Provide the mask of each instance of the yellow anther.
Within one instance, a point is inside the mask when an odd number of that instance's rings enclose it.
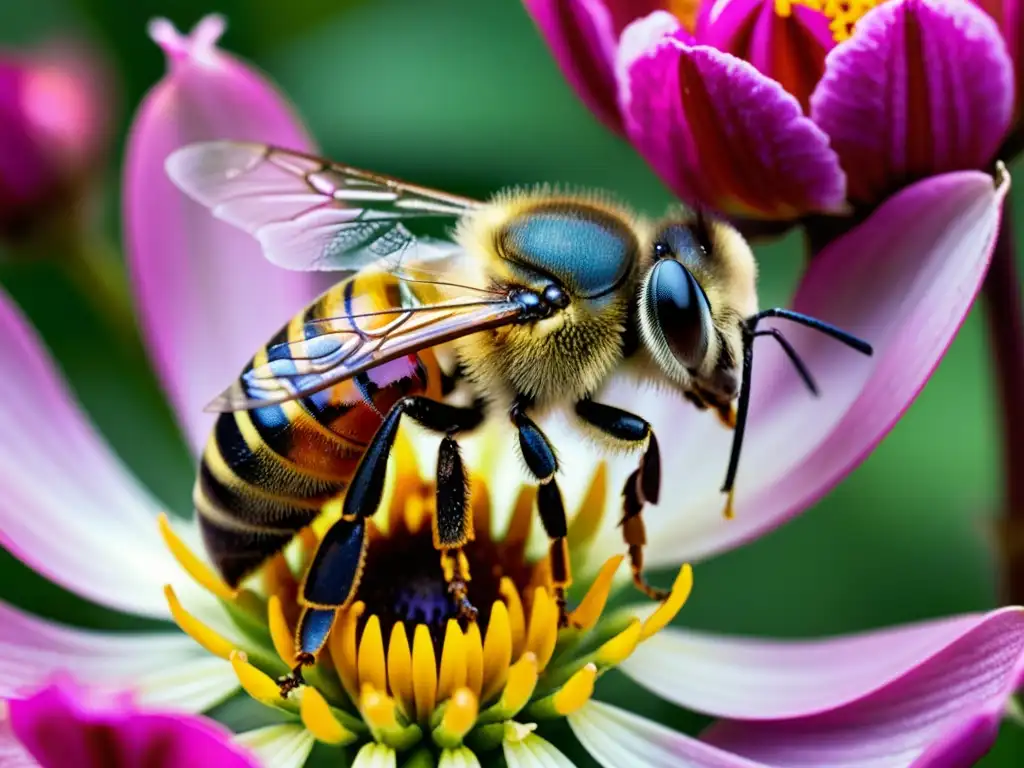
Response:
[[[311,733],[320,741],[328,744],[345,746],[356,740],[357,736],[340,723],[331,711],[327,702],[317,689],[311,686],[304,686],[302,690],[300,705],[300,716],[307,730]]]
[[[849,38],[857,22],[869,11],[878,5],[879,0],[775,0],[774,7],[776,15],[783,17],[788,17],[792,14],[794,5],[799,5],[821,13],[830,20],[829,28],[836,42],[841,42]]]
[[[475,724],[478,714],[479,703],[477,697],[467,688],[463,687],[456,690],[445,704],[443,716],[440,723],[433,733],[434,740],[440,747],[453,748],[459,746],[462,740]]]
[[[260,670],[248,663],[246,653],[235,650],[230,653],[230,662],[241,686],[253,699],[272,706],[278,706],[285,703],[280,694],[280,688],[274,680]]]
[[[558,629],[558,610],[553,599],[547,589],[543,587],[537,587],[534,592],[533,602],[527,634],[526,649],[536,655],[540,669],[544,668],[550,660],[556,644]]]
[[[499,587],[499,593],[504,600],[507,609],[512,648],[512,657],[516,658],[522,654],[524,650],[526,635],[526,624],[524,611],[518,590],[509,577],[502,577]]]
[[[505,683],[512,657],[512,638],[509,620],[509,614],[504,602],[497,600],[493,603],[483,647],[483,683],[481,699],[487,701],[499,692]]]
[[[373,614],[366,622],[359,645],[357,666],[360,689],[362,690],[368,684],[379,690],[386,690],[387,683],[386,670],[386,662],[379,618]]]
[[[593,655],[593,661],[603,668],[612,667],[621,663],[631,655],[641,640],[643,629],[643,623],[638,619],[634,619],[625,630],[603,644]]]
[[[437,701],[443,701],[449,697],[455,689],[464,686],[466,677],[466,660],[463,634],[456,620],[450,619],[447,623],[441,654],[441,659],[437,687]]]
[[[222,600],[233,601],[237,592],[227,585],[210,567],[194,554],[174,530],[166,514],[162,513],[158,517],[159,530],[167,548],[178,563],[199,585]]]
[[[607,560],[598,573],[584,597],[576,608],[569,616],[570,624],[584,631],[588,631],[596,624],[607,602],[616,572],[625,556],[617,555]]]
[[[436,702],[437,684],[436,659],[431,638],[427,627],[422,624],[418,624],[414,632],[412,659],[412,669],[413,687],[417,718],[422,721],[426,721],[432,713]]]
[[[294,636],[291,629],[288,625],[280,598],[276,594],[269,597],[267,605],[268,624],[271,637],[275,650],[284,663],[290,666],[294,665],[296,656]]]
[[[414,717],[415,711],[413,687],[411,652],[403,622],[396,622],[392,627],[387,656],[388,680],[391,691],[404,711],[410,718]]]
[[[597,668],[595,664],[591,663],[578,670],[552,698],[552,704],[556,713],[561,716],[567,716],[577,711],[587,703],[593,694],[594,686],[597,676]]]
[[[642,642],[660,631],[672,621],[689,597],[693,584],[693,577],[692,568],[688,563],[681,568],[673,585],[669,597],[644,621],[640,641]]]
[[[234,648],[234,644],[200,621],[182,607],[171,585],[165,585],[164,592],[173,619],[178,626],[201,646],[214,655],[224,659],[229,659]]]

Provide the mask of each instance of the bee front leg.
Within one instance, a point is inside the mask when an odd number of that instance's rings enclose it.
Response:
[[[623,518],[621,523],[635,584],[640,591],[654,600],[664,600],[670,592],[650,586],[643,575],[643,549],[646,544],[646,533],[642,512],[645,503],[657,504],[660,492],[660,455],[657,440],[648,422],[636,415],[615,407],[584,399],[576,404],[576,414],[589,424],[615,440],[634,446],[645,446],[638,468],[627,478],[623,491]]]
[[[557,458],[548,439],[536,424],[524,413],[529,401],[517,399],[510,411],[510,418],[518,430],[520,447],[525,464],[538,483],[538,511],[543,527],[550,540],[549,559],[554,595],[559,613],[559,626],[568,626],[566,590],[572,582],[570,557],[567,540],[567,522],[561,493],[554,476],[558,469]]]

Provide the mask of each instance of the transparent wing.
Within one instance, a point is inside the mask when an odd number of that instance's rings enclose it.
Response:
[[[458,248],[451,242],[414,233],[410,227],[433,219],[456,219],[481,204],[473,200],[406,183],[311,156],[257,143],[219,141],[191,144],[169,155],[165,169],[174,183],[192,198],[211,209],[213,214],[258,238],[269,261],[291,270],[341,270],[353,272],[379,260],[391,260],[391,269],[409,261],[426,262],[452,255]]]
[[[305,340],[278,343],[268,347],[265,357],[246,371],[226,390],[206,407],[208,411],[222,412],[253,409],[309,396],[391,360],[479,331],[513,323],[523,312],[525,307],[514,301],[485,301],[457,299],[437,304],[394,308],[370,313],[315,320],[305,323]]]

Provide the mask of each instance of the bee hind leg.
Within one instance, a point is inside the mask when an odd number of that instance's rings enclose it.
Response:
[[[436,511],[433,521],[433,535],[434,545],[441,553],[441,564],[443,575],[456,606],[460,618],[468,622],[476,621],[478,612],[468,598],[468,584],[470,580],[469,564],[462,550],[463,545],[474,538],[472,519],[469,510],[468,486],[458,445],[451,435],[445,435],[438,450],[436,493]]]
[[[644,561],[643,552],[646,545],[646,531],[642,514],[645,503],[657,504],[660,493],[660,453],[656,437],[648,422],[640,417],[621,409],[585,399],[576,403],[576,413],[583,420],[615,440],[632,445],[645,446],[638,468],[627,479],[623,489],[623,517],[621,523],[632,571],[634,583],[639,590],[652,599],[661,601],[668,597],[669,591],[656,588],[648,584],[643,574]]]
[[[572,584],[571,565],[567,539],[567,522],[561,493],[554,476],[558,468],[557,457],[547,437],[525,412],[529,402],[521,398],[514,403],[510,412],[510,418],[518,430],[520,448],[527,467],[538,483],[537,507],[542,524],[550,540],[549,559],[554,597],[558,610],[559,627],[564,627],[569,625],[567,606],[566,590]]]

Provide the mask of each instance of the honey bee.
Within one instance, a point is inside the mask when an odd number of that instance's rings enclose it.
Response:
[[[524,464],[538,485],[537,512],[550,541],[550,574],[562,622],[566,616],[565,591],[572,581],[556,451],[532,416],[545,409],[565,409],[614,446],[635,449],[640,460],[623,488],[622,530],[636,586],[655,600],[665,596],[643,579],[644,505],[658,503],[661,472],[658,441],[643,417],[592,399],[614,372],[625,369],[665,382],[700,408],[713,408],[735,432],[723,490],[729,515],[750,396],[753,341],[764,334],[776,338],[813,392],[813,379],[779,330],[756,330],[763,317],[785,318],[818,330],[867,355],[870,345],[828,324],[784,309],[758,310],[755,258],[741,235],[725,222],[689,210],[652,222],[601,196],[512,190],[483,203],[293,152],[254,143],[214,142],[187,146],[169,157],[166,170],[178,186],[218,216],[257,237],[269,261],[292,270],[337,270],[343,278],[279,331],[209,407],[220,414],[202,457],[193,497],[206,548],[223,578],[234,587],[314,520],[326,502],[343,495],[341,516],[326,533],[301,584],[298,677],[325,641],[335,611],[355,599],[367,547],[366,525],[380,507],[390,451],[404,417],[442,436],[438,452],[433,539],[453,602],[463,619],[474,620],[465,548],[473,537],[458,437],[479,427],[490,414],[504,415],[515,430]],[[459,404],[451,395],[457,385],[470,392],[469,404]],[[438,224],[450,226],[444,238],[423,233]]]

